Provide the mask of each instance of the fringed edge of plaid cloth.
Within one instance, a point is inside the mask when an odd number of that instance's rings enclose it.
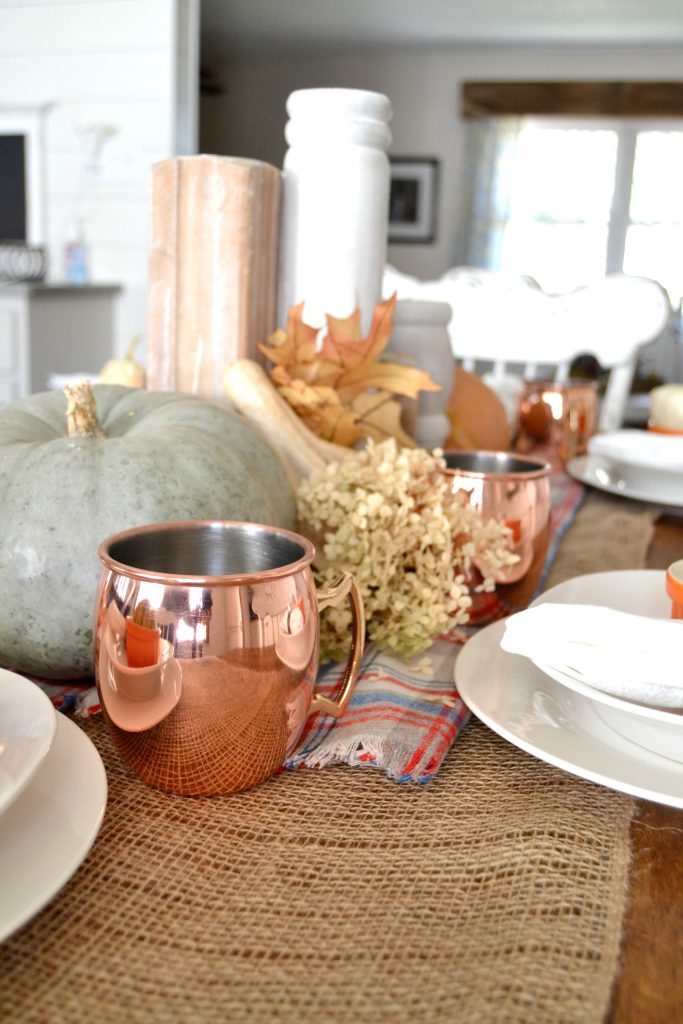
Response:
[[[438,639],[425,654],[407,662],[372,647],[367,651],[353,697],[344,716],[339,721],[321,713],[309,717],[297,750],[285,763],[285,769],[324,767],[329,764],[346,763],[351,765],[381,767],[389,777],[399,782],[413,781],[426,782],[432,777],[469,717],[469,711],[455,689],[453,669],[455,649],[462,643],[461,637],[454,633]],[[323,669],[316,688],[326,696],[331,696],[337,691],[343,668],[336,665]]]

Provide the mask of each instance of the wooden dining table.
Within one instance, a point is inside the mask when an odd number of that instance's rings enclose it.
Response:
[[[672,1024],[683,1021],[683,810],[636,798],[630,825],[630,866],[623,869],[627,899],[618,912],[609,954],[601,934],[595,958],[606,961],[598,999],[593,983],[564,993],[560,975],[549,985],[546,1002],[527,1011],[524,979],[515,982],[514,959],[525,938],[513,923],[523,910],[531,928],[540,919],[534,893],[548,887],[551,873],[570,876],[576,861],[534,845],[537,867],[524,875],[534,815],[546,815],[536,833],[572,842],[572,823],[562,817],[571,806],[574,825],[590,817],[596,839],[592,864],[605,882],[605,827],[600,808],[618,805],[623,865],[628,864],[630,798],[572,776],[512,747],[474,719],[465,729],[434,781],[423,787],[396,786],[375,769],[337,767],[291,773],[217,803],[168,797],[145,786],[121,765],[97,715],[83,726],[106,761],[111,800],[102,830],[87,860],[56,899],[0,949],[0,1019],[16,1024],[89,1020],[89,1024],[261,1021],[394,1024],[417,1020],[453,1024],[508,1021],[530,1024]],[[683,515],[654,511],[639,503],[612,498],[612,509],[624,508],[647,521],[645,568],[662,569],[683,555]],[[542,984],[545,955],[562,960],[560,907],[569,919],[578,912],[570,888],[557,887],[544,910],[548,930],[532,941],[536,987]],[[496,835],[499,798],[506,789],[520,810]],[[311,978],[348,972],[322,1002]],[[591,972],[590,943],[574,958],[579,975]],[[469,963],[464,978],[471,991],[454,982],[456,956]],[[480,898],[492,880],[509,905]],[[492,945],[482,945],[481,916],[491,914]],[[508,970],[493,1003],[486,1001],[490,984]],[[588,872],[583,885],[584,907],[596,892]],[[462,906],[456,917],[442,911],[447,900]],[[448,873],[459,857],[463,866],[459,882]],[[372,873],[355,896],[352,885],[365,872]],[[477,943],[467,944],[469,927],[479,928]],[[642,550],[637,561],[622,568],[643,568]],[[598,556],[587,571],[604,570]],[[479,815],[489,796],[488,819]],[[503,788],[490,796],[492,780]],[[485,1013],[472,1012],[482,999]],[[488,976],[475,977],[482,963]],[[451,943],[443,957],[439,945]]]
[[[621,968],[616,980],[606,1024],[670,1024],[683,1020],[683,811],[646,800],[637,800],[631,827],[632,862],[630,871],[629,894],[622,941]],[[647,554],[647,569],[663,569],[683,556],[683,516],[664,513],[655,520],[654,533]]]

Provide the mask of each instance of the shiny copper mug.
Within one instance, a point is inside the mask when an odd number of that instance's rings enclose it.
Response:
[[[498,571],[495,576],[495,592],[478,592],[474,589],[482,582],[482,574],[475,568],[468,582],[473,602],[469,618],[470,624],[481,625],[525,608],[537,590],[545,564],[550,540],[550,482],[551,466],[546,460],[506,452],[484,451],[447,451],[444,455],[453,492],[467,493],[470,505],[476,508],[485,520],[494,519],[507,525],[511,533],[511,547],[518,560],[514,564]]]
[[[558,467],[574,456],[586,453],[589,439],[596,431],[598,403],[596,382],[575,380],[565,382],[543,381],[525,381],[519,400],[518,430],[515,442],[515,449],[521,453],[541,452]]]
[[[163,790],[186,795],[213,795],[246,789],[275,774],[295,747],[310,713],[318,710],[339,717],[345,711],[357,678],[364,643],[364,617],[361,597],[353,578],[347,573],[336,586],[316,591],[311,570],[315,547],[304,537],[282,529],[240,522],[183,521],[141,526],[112,536],[102,542],[98,553],[103,565],[96,604],[95,657],[97,686],[103,713],[124,759],[144,781]],[[349,657],[337,697],[332,700],[314,691],[318,667],[320,610],[349,598],[353,617]]]

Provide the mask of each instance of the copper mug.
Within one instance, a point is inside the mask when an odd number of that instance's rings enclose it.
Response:
[[[109,537],[100,546],[98,554],[103,564],[95,609],[95,651],[96,681],[102,709],[122,757],[144,781],[165,791],[189,795],[214,795],[246,789],[274,775],[293,751],[310,713],[320,711],[338,717],[345,711],[357,678],[364,644],[364,616],[361,596],[353,578],[347,573],[336,586],[316,591],[311,568],[315,550],[307,538],[283,529],[249,523],[214,521],[181,521],[140,526]],[[315,691],[319,650],[319,611],[349,598],[353,615],[349,657],[337,696],[332,700]]]
[[[596,382],[578,380],[563,382],[533,380],[524,382],[519,401],[518,431],[515,443],[516,450],[521,453],[541,451],[560,468],[572,457],[586,453],[589,439],[596,431],[598,401]]]
[[[481,625],[525,608],[534,595],[540,583],[549,547],[551,498],[550,491],[551,464],[542,459],[499,451],[447,451],[444,455],[447,467],[444,471],[450,479],[452,491],[467,494],[470,505],[477,509],[484,520],[494,519],[505,524],[510,530],[511,549],[518,559],[515,563],[496,572],[494,592],[476,592],[483,578],[476,564],[468,582],[473,603],[469,611],[469,624]]]

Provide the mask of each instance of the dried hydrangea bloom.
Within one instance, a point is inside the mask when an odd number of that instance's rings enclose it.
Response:
[[[393,439],[380,443],[369,442],[363,450],[313,473],[298,491],[299,517],[305,528],[323,540],[324,568],[316,570],[316,582],[324,587],[335,581],[343,570],[353,572],[363,597],[369,639],[407,659],[425,650],[438,635],[451,628],[466,623],[471,600],[466,578],[474,561],[484,578],[483,589],[493,588],[491,573],[517,560],[509,548],[511,536],[506,527],[494,521],[484,522],[464,495],[452,493],[441,452],[399,447]],[[344,606],[326,611],[321,628],[321,649],[324,657],[342,658],[347,650],[351,618],[350,610]]]

